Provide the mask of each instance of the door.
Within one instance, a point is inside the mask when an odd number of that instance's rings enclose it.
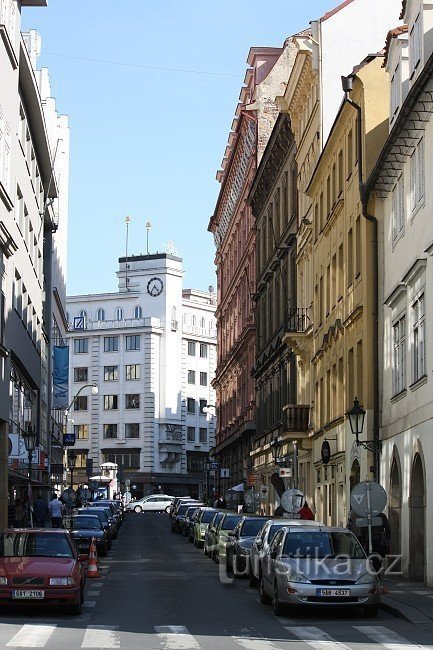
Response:
[[[390,474],[389,508],[389,519],[391,530],[390,550],[392,555],[401,555],[401,513],[402,493],[400,468],[396,458],[393,458]]]
[[[410,578],[414,581],[424,582],[425,578],[425,502],[426,498],[425,491],[425,483],[424,472],[420,455],[417,453],[413,461],[411,479],[410,512]]]

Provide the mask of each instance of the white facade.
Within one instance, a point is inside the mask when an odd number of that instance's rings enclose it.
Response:
[[[432,396],[433,346],[431,340],[433,317],[433,225],[431,217],[433,206],[433,190],[428,180],[433,173],[433,123],[431,117],[433,107],[431,82],[421,79],[426,67],[431,78],[433,65],[429,60],[433,52],[432,34],[433,16],[431,5],[420,0],[408,0],[403,18],[408,27],[396,29],[389,36],[387,63],[391,88],[390,135],[374,178],[373,188],[376,192],[376,212],[381,230],[379,240],[382,244],[381,259],[380,302],[383,306],[379,330],[382,334],[382,358],[379,366],[382,370],[382,411],[381,434],[383,445],[381,480],[389,495],[389,514],[392,530],[392,552],[402,555],[402,570],[407,577],[433,585],[433,491],[429,479],[433,472],[433,400]],[[399,117],[404,104],[406,119],[399,123]],[[415,93],[410,104],[406,100],[409,90]]]
[[[84,469],[86,454],[93,460],[94,471],[104,461],[117,462],[124,470],[123,478],[130,477],[133,494],[152,492],[160,486],[169,493],[199,492],[203,487],[205,472],[205,461],[214,442],[214,414],[203,411],[203,406],[216,404],[212,384],[216,361],[215,303],[213,294],[191,290],[182,290],[182,260],[168,253],[120,258],[119,293],[68,297],[67,305],[71,331],[69,335],[70,347],[70,400],[85,385],[95,383],[99,388],[98,396],[90,396],[90,388],[83,390],[82,410],[77,410],[77,401],[71,413],[76,436],[75,450],[82,453],[78,464]],[[84,323],[73,320],[84,315]],[[85,330],[76,329],[82,323]]]

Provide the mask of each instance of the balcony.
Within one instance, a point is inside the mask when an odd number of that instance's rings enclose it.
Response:
[[[311,359],[313,347],[313,333],[312,310],[309,308],[301,308],[295,307],[289,311],[286,326],[286,330],[283,339],[284,343],[294,351],[302,360],[307,361]]]
[[[308,438],[308,436],[310,429],[309,425],[310,415],[310,405],[286,405],[283,409],[284,413],[283,428],[283,437],[286,439],[297,439],[301,441]]]

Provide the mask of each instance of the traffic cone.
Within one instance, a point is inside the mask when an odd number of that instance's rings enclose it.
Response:
[[[95,539],[93,537],[90,545],[89,552],[88,567],[86,573],[86,577],[91,578],[99,578],[100,574],[98,570],[98,560]]]

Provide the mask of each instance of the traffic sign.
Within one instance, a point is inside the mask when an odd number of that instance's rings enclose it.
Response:
[[[126,479],[125,480],[125,486],[128,487],[130,486],[131,482],[129,478],[128,478]]]
[[[371,517],[370,519],[366,518],[357,518],[356,521],[356,526],[360,528],[369,526],[382,526],[382,518],[380,517]]]
[[[221,468],[220,471],[220,477],[223,478],[229,478],[230,474],[230,469],[228,468]]]
[[[281,504],[284,510],[289,513],[294,514],[298,512],[302,508],[304,501],[304,494],[299,490],[295,488],[292,488],[287,490],[282,494],[281,499]]]
[[[352,490],[350,500],[351,507],[359,517],[373,517],[379,515],[385,507],[387,502],[387,494],[383,487],[378,483],[374,481],[365,481],[356,485]]]
[[[209,465],[209,469],[213,471],[218,470],[219,466],[219,463],[214,461],[211,461]]]
[[[293,474],[293,471],[291,467],[287,468],[280,468],[279,471],[279,476],[282,478],[292,478]]]
[[[63,491],[62,496],[63,500],[66,505],[71,506],[75,503],[77,497],[76,496],[76,492],[71,488],[67,488],[67,489]]]

